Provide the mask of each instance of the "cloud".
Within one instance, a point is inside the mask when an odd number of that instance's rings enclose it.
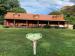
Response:
[[[69,1],[75,3],[75,0],[71,0]]]
[[[71,6],[69,5],[73,5],[72,1],[73,2],[72,0],[70,3],[70,0],[20,0],[21,7],[25,8],[28,13],[39,14],[47,14],[52,11],[58,10],[59,9],[63,6],[67,5]]]

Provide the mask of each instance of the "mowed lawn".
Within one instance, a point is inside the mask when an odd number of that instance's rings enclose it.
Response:
[[[42,33],[43,37],[43,39],[42,37],[39,41],[38,39],[37,48],[37,55],[35,56],[75,56],[75,30],[60,29],[41,29],[39,28],[35,29],[31,28],[33,29],[0,29],[0,56],[34,56],[33,53],[32,45],[32,41],[31,41],[27,39],[26,38],[26,34],[29,33]]]

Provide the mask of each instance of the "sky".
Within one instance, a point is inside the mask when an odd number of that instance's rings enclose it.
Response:
[[[53,11],[59,10],[60,8],[64,6],[69,5],[69,6],[74,5],[75,1],[75,0],[20,0],[20,4],[22,8],[23,8],[28,12],[26,13],[39,14],[48,14]]]

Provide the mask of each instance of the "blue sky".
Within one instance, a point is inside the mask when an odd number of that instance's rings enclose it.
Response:
[[[75,0],[20,0],[20,4],[22,8],[24,8],[27,12],[27,13],[40,14],[48,14],[48,13],[53,11],[58,10],[62,7],[68,5],[70,6],[74,4],[73,2],[75,1]]]

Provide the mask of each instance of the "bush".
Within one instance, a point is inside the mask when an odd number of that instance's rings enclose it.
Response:
[[[46,25],[42,28],[50,28],[50,26],[48,25]]]
[[[75,29],[75,23],[73,26],[73,29]]]

